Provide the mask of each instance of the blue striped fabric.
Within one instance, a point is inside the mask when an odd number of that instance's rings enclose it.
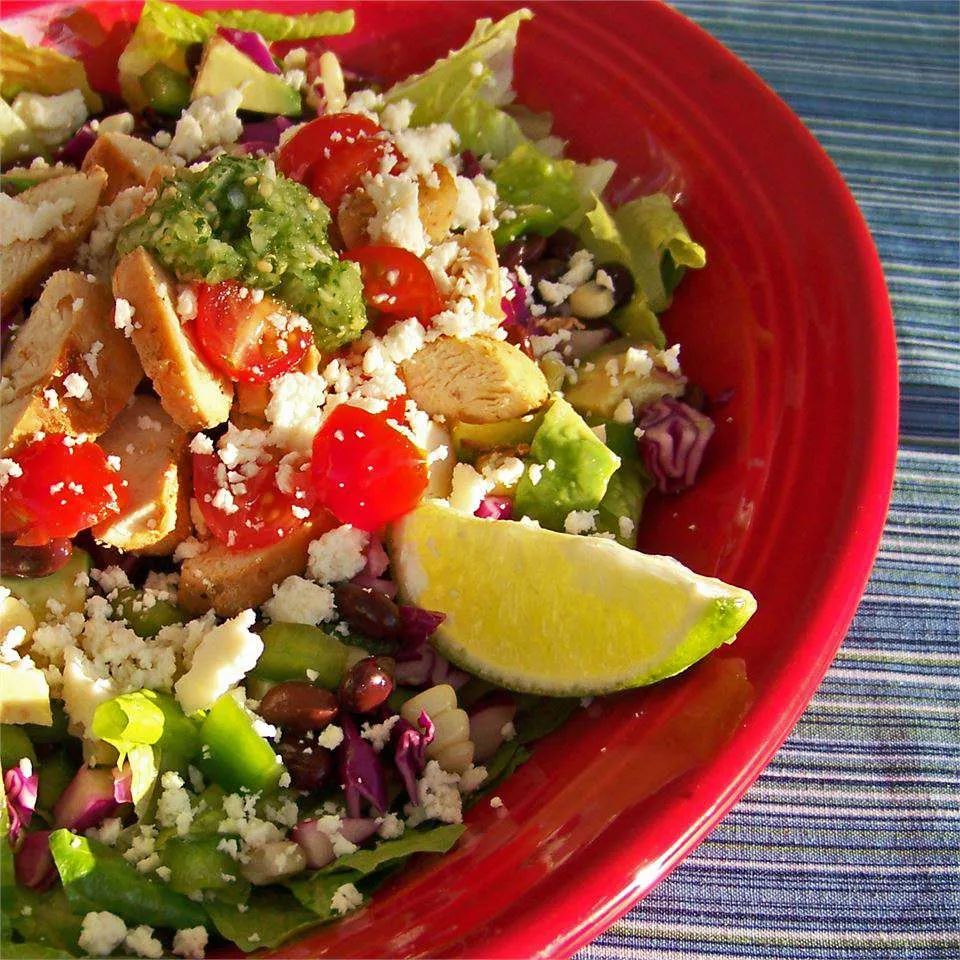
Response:
[[[774,762],[709,840],[633,912],[578,955],[578,960],[726,957],[799,958],[960,958],[960,560],[960,473],[958,455],[960,372],[958,126],[958,4],[928,0],[841,3],[679,0],[676,5],[754,67],[805,121],[840,168],[871,226],[886,272],[897,322],[902,380],[901,448],[893,504],[875,571],[853,627],[819,693]]]

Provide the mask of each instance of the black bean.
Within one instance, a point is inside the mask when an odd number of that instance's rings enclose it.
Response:
[[[546,245],[546,239],[539,235],[533,234],[518,238],[507,245],[499,254],[499,259],[502,265],[512,269],[522,266],[527,269],[534,263],[542,258]]]
[[[535,286],[542,280],[555,281],[566,271],[567,267],[566,261],[553,258],[546,258],[531,264],[527,270]]]
[[[567,262],[577,250],[581,249],[582,243],[573,231],[561,227],[547,238],[546,249],[546,256]]]
[[[314,792],[319,790],[331,776],[334,770],[334,756],[331,751],[319,745],[313,737],[290,733],[283,736],[277,746],[277,751],[291,778],[292,786],[299,790]]]
[[[399,634],[401,626],[399,609],[391,599],[379,591],[352,583],[341,583],[335,589],[336,605],[340,614],[354,630],[368,637],[378,640],[387,640],[396,638]]]
[[[204,47],[202,43],[193,43],[186,47],[184,54],[187,67],[192,77],[196,73],[203,55]]]
[[[598,271],[603,270],[610,279],[613,287],[612,291],[615,309],[623,306],[629,302],[635,291],[635,280],[630,270],[624,265],[618,262],[607,262],[598,266]]]
[[[391,658],[375,657],[367,657],[355,664],[342,680],[339,691],[340,701],[344,708],[353,713],[368,713],[374,711],[386,701],[394,687],[393,675],[394,663]]]
[[[72,542],[66,538],[57,538],[44,545],[38,546],[16,546],[11,539],[4,539],[0,548],[0,564],[2,575],[20,578],[32,578],[48,576],[63,567],[69,560],[72,554]]]
[[[257,711],[268,723],[288,729],[300,731],[318,730],[327,726],[336,717],[339,707],[336,696],[330,691],[307,682],[294,680],[282,682],[272,687],[263,697]]]

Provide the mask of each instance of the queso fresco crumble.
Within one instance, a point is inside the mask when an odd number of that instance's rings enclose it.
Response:
[[[406,80],[357,75],[329,49],[327,39],[355,28],[351,10],[289,15],[253,10],[191,12],[160,0],[147,0],[122,49],[96,48],[80,61],[0,30],[0,252],[3,302],[0,639],[3,933],[19,954],[202,958],[210,945],[267,948],[363,907],[380,881],[414,855],[446,853],[469,830],[511,815],[509,775],[589,696],[654,683],[732,640],[756,607],[749,593],[635,549],[645,499],[692,488],[714,432],[710,398],[686,377],[659,323],[678,282],[706,262],[669,195],[636,196],[615,209],[603,198],[615,164],[568,160],[548,118],[522,107],[511,90],[513,49],[528,10],[480,22],[462,47]]]

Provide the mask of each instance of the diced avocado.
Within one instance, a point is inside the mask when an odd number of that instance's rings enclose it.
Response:
[[[74,548],[71,557],[59,570],[45,577],[35,578],[0,577],[0,584],[28,605],[36,620],[40,622],[49,618],[51,613],[47,606],[48,600],[54,600],[63,605],[63,613],[83,612],[86,599],[86,578],[78,583],[77,579],[80,574],[87,574],[91,568],[91,559],[85,551]]]
[[[302,110],[301,95],[279,75],[265,71],[223,37],[214,36],[207,42],[202,60],[195,80],[191,99],[220,94],[227,90],[240,89],[242,94],[241,108],[256,112],[289,116],[298,116]]]
[[[4,771],[18,764],[21,759],[26,758],[36,767],[37,761],[35,750],[26,732],[18,726],[3,724],[0,728],[0,766]]]
[[[48,726],[52,724],[49,687],[44,673],[27,661],[22,661],[14,665],[0,664],[0,724],[34,724]]]
[[[189,104],[191,96],[191,85],[189,76],[179,72],[164,63],[157,63],[140,78],[140,82],[152,108],[164,115],[179,117],[183,109]]]
[[[264,646],[264,651],[252,673],[254,677],[271,681],[306,680],[308,670],[317,674],[314,683],[329,689],[337,689],[346,667],[348,648],[339,640],[316,627],[302,624],[274,623],[265,628],[261,635]]]
[[[514,503],[518,513],[536,520],[543,526],[553,530],[563,531],[566,516],[572,511],[595,510],[604,498],[610,478],[620,465],[620,458],[603,443],[566,400],[557,398],[545,416],[533,439],[525,472],[517,487]]]
[[[513,449],[520,445],[529,445],[544,418],[544,413],[536,413],[513,419],[484,424],[476,424],[459,422],[454,425],[451,432],[456,456],[459,461],[472,463],[479,455],[496,450]]]
[[[144,592],[133,587],[119,591],[116,604],[117,611],[139,637],[148,638],[156,636],[164,626],[186,622],[189,617],[179,608],[168,601],[157,600],[149,606],[144,605]]]
[[[43,145],[22,119],[17,115],[6,101],[0,99],[0,162],[6,164],[32,157],[46,155],[46,151]]]
[[[629,349],[638,347],[628,339],[619,339],[605,345],[587,356],[579,369],[577,382],[566,389],[565,398],[583,415],[595,414],[609,419],[624,399],[629,399],[636,410],[664,396],[678,396],[682,394],[686,383],[685,378],[671,374],[656,365],[646,374],[634,370],[624,371],[624,364]]]

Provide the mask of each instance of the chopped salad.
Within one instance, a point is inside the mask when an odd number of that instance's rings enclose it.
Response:
[[[422,73],[391,84],[352,72],[326,40],[354,29],[351,11],[290,15],[246,9],[191,12],[160,0],[146,0],[139,21],[94,31],[73,13],[49,27],[75,56],[0,31],[0,282],[3,307],[0,644],[2,952],[5,957],[203,955],[218,940],[252,952],[361,908],[377,885],[417,854],[443,854],[459,841],[467,808],[481,802],[508,817],[497,787],[528,757],[530,743],[555,729],[589,697],[670,677],[734,637],[756,608],[749,593],[635,549],[645,497],[674,495],[693,486],[714,430],[708,398],[687,379],[658,322],[683,274],[706,264],[668,194],[641,195],[613,209],[603,198],[615,164],[568,160],[548,118],[517,104],[511,87],[514,46],[528,10],[477,23],[467,43]]]

